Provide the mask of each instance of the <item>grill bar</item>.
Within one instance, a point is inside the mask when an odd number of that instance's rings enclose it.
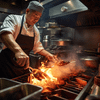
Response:
[[[41,96],[41,100],[84,100],[86,96],[87,96],[90,89],[93,84],[93,82],[94,76],[99,72],[96,70],[93,72],[91,71],[95,69],[91,69],[90,75],[87,75],[87,72],[82,73],[76,76],[74,76],[74,77],[67,80],[66,81],[64,85],[59,86],[59,89],[54,89],[56,90],[52,91],[53,92],[48,94],[50,95],[43,95]],[[85,86],[81,84],[81,85],[77,82],[76,78],[79,78],[86,82],[87,82],[86,86]]]

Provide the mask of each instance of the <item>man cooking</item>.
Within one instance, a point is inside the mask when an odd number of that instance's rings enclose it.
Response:
[[[0,54],[0,77],[11,78],[13,78],[24,74],[28,72],[26,70],[30,68],[29,65],[29,53],[32,49],[36,55],[36,53],[37,53],[44,56],[50,60],[55,60],[54,55],[53,55],[44,49],[40,41],[40,36],[39,31],[35,25],[36,22],[38,22],[42,14],[44,8],[43,7],[39,2],[35,1],[31,1],[28,6],[24,15],[16,15],[12,14],[7,16],[4,21],[2,25],[1,24],[0,33],[0,38],[2,43],[4,44],[3,49]]]

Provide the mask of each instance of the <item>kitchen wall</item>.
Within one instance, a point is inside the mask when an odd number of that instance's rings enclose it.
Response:
[[[84,48],[85,49],[97,50],[98,46],[98,43],[100,43],[100,26],[92,26],[88,27],[79,27],[75,28],[74,27],[75,31],[74,35],[75,33],[74,38],[74,43],[77,45],[82,45]]]

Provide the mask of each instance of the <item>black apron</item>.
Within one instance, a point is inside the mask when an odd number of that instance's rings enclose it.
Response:
[[[20,67],[22,66],[17,65],[16,61],[12,58],[14,58],[14,53],[9,49],[7,48],[3,50],[2,51],[0,54],[0,77],[10,78],[8,79],[14,78],[20,76],[24,74],[26,74],[26,72],[25,67]],[[26,36],[21,34],[22,27],[23,25],[24,16],[23,14],[21,25],[20,31],[18,36],[16,40],[16,41],[27,55],[29,55],[29,52],[33,49],[34,43],[34,38],[32,37]],[[34,36],[35,38],[35,33]]]

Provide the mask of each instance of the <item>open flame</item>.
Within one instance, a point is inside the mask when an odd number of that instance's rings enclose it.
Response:
[[[42,75],[42,79],[40,80],[34,77],[32,80],[33,84],[36,85],[42,86],[44,88],[51,87],[51,83],[52,84],[56,83],[55,84],[57,83],[57,78],[52,75],[52,68],[47,68],[43,62],[42,63],[42,64],[40,68],[36,70],[40,70],[38,71],[43,73],[41,73]],[[41,77],[41,76],[40,75],[40,77]]]
[[[34,73],[33,71],[32,84],[35,85],[41,86],[43,87],[43,91],[42,92],[50,91],[48,89],[48,88],[52,88],[53,89],[58,85],[63,85],[64,83],[64,82],[63,78],[67,78],[68,76],[69,75],[73,73],[73,75],[77,74],[79,72],[84,70],[80,67],[76,68],[76,61],[66,62],[64,62],[61,60],[54,62],[49,62],[49,63],[48,65],[44,64],[48,62],[42,62],[40,67],[38,68],[40,69],[35,69]]]

